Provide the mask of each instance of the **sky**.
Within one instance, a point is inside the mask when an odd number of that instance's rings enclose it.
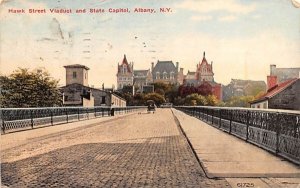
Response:
[[[161,60],[171,60],[179,63],[180,67],[184,68],[184,72],[196,70],[196,65],[202,60],[204,51],[209,62],[213,61],[213,69],[216,81],[223,84],[227,84],[233,79],[266,80],[271,64],[275,64],[279,67],[300,67],[300,0],[271,0],[150,0],[1,0],[0,39],[0,74],[9,75],[19,67],[33,69],[45,67],[53,78],[60,79],[60,86],[65,85],[65,72],[64,65],[75,64],[81,64],[89,67],[89,84],[99,88],[104,82],[106,87],[116,85],[117,66],[122,60],[125,53],[128,61],[134,63],[134,69],[149,69],[152,63]],[[76,9],[89,9],[92,8],[103,8],[107,12],[94,14],[75,14]],[[72,14],[65,14],[49,13],[51,8],[66,9],[72,9]],[[129,8],[131,13],[108,13],[108,8]],[[134,8],[154,8],[157,13],[133,13]],[[47,14],[29,14],[27,9],[46,9]],[[24,9],[26,13],[21,14],[8,13],[8,9]],[[166,13],[161,13],[159,8],[171,8],[172,12]]]

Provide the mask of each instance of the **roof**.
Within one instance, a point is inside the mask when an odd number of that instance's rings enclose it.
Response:
[[[168,73],[173,71],[174,73],[178,71],[177,70],[173,62],[171,61],[158,61],[154,68],[153,67],[153,72],[151,73],[156,74],[154,73],[159,72],[161,73],[165,71]]]
[[[201,72],[202,70],[202,68],[200,67],[206,66],[208,70],[208,72],[212,72],[210,73],[214,72],[212,70],[212,63],[210,64],[209,65],[205,57],[205,51],[203,54],[203,58],[200,64],[200,61],[199,64],[197,66],[197,70]]]
[[[126,65],[127,69],[127,72],[131,72],[129,73],[133,72],[131,71],[131,67],[129,65],[125,54],[124,53],[124,57],[120,66],[125,65]],[[118,72],[120,72],[120,69],[118,65]]]
[[[68,68],[83,68],[87,70],[88,70],[90,69],[86,66],[78,64],[75,64],[71,65],[67,65],[63,67]]]
[[[260,97],[260,98],[250,102],[250,104],[256,103],[262,101],[266,100],[270,98],[271,98],[284,90],[288,87],[293,84],[297,81],[300,80],[299,78],[293,78],[295,79],[291,79],[276,85],[277,86],[275,86],[267,91],[267,93],[266,93]]]
[[[147,75],[149,71],[149,69],[147,70],[134,70],[134,76],[147,76]]]

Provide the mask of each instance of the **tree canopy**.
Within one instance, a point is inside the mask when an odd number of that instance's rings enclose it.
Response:
[[[30,71],[27,69],[19,68],[10,75],[8,76],[0,76],[0,87],[1,91],[0,100],[0,106],[3,108],[10,108],[33,107],[45,107],[62,106],[62,97],[57,85],[58,85],[58,81],[50,77],[49,73],[43,70],[34,71]]]

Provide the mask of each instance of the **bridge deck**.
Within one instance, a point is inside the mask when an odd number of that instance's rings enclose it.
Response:
[[[213,179],[207,178],[173,117],[171,110],[167,109],[158,109],[154,115],[145,113],[89,120],[20,132],[1,135],[1,176],[2,184],[11,187],[56,187],[227,187],[231,186],[235,187],[240,183],[253,182],[256,187],[275,187],[286,186],[297,187],[300,183],[299,178],[257,178],[253,179],[247,178],[221,178]],[[196,151],[207,172],[211,175],[234,174],[245,174],[246,169],[239,169],[246,166],[256,173],[265,174],[270,171],[262,171],[262,165],[266,164],[270,169],[276,169],[277,176],[283,169],[285,174],[294,177],[299,175],[299,168],[241,140],[226,134],[196,119],[177,111],[173,110]],[[256,165],[255,160],[260,164]]]

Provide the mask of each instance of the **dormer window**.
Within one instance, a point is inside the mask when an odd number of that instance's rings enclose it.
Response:
[[[171,72],[170,75],[170,79],[173,80],[174,80],[174,72]]]
[[[167,72],[163,72],[163,79],[167,79]]]
[[[156,79],[160,79],[160,73],[158,72],[156,72]]]

